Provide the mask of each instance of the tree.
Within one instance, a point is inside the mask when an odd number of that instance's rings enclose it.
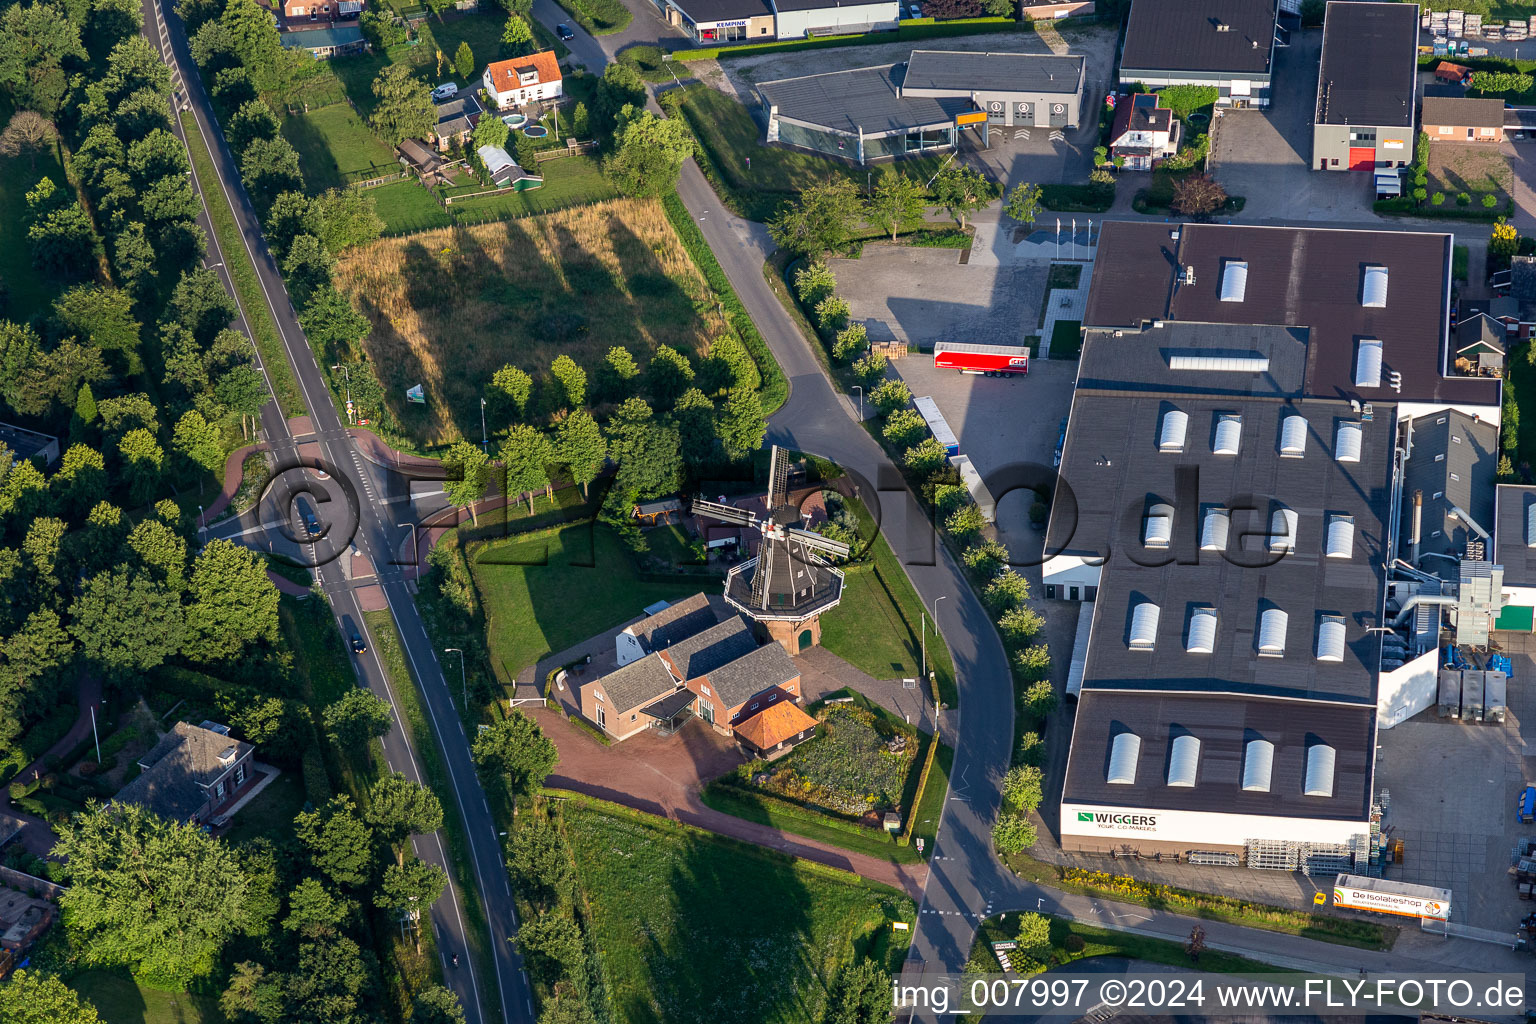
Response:
[[[206,663],[232,660],[249,645],[256,642],[277,643],[279,594],[266,573],[266,562],[258,553],[227,540],[216,538],[207,543],[194,559],[190,576],[186,612],[187,642],[184,654],[193,660]]]
[[[28,157],[30,169],[35,171],[37,154],[58,142],[58,133],[53,122],[35,111],[22,109],[14,113],[0,136],[0,156],[15,157],[24,154]]]
[[[866,957],[842,971],[831,994],[824,1024],[885,1024],[892,1019],[893,1005],[891,978],[878,962]]]
[[[11,97],[16,107],[32,109],[50,118],[58,111],[67,89],[66,69],[87,57],[77,26],[62,7],[40,2],[24,5],[19,3],[7,8],[0,20],[0,85]]]
[[[733,387],[744,387],[755,391],[761,383],[760,374],[751,356],[741,342],[731,335],[724,335],[712,341],[707,359],[701,368],[699,376],[699,386],[711,394]]]
[[[375,896],[375,904],[382,909],[393,909],[409,913],[414,921],[420,919],[440,897],[447,883],[447,875],[441,868],[413,857],[408,862],[387,866]],[[416,931],[416,952],[420,952],[419,927]]]
[[[545,819],[533,818],[521,822],[508,843],[508,863],[518,887],[518,891],[537,906],[547,911],[571,905],[575,899],[576,881],[570,858],[557,828]]]
[[[682,163],[693,154],[693,136],[681,117],[660,119],[648,111],[642,111],[623,126],[617,134],[615,151],[604,162],[604,172],[622,194],[636,198],[657,198],[675,190]]]
[[[584,498],[588,493],[589,485],[603,469],[607,459],[607,446],[600,427],[586,410],[578,410],[561,422],[557,428],[555,442],[555,453],[557,461],[567,466],[573,480],[582,486]]]
[[[718,434],[732,458],[741,458],[761,447],[767,430],[767,423],[763,413],[761,400],[755,391],[738,387],[729,390],[718,418]]]
[[[472,136],[473,145],[477,148],[484,146],[489,146],[495,148],[504,148],[507,144],[511,129],[500,117],[482,116],[474,129]]]
[[[282,264],[284,275],[293,291],[302,302],[317,290],[329,286],[335,261],[319,239],[310,234],[300,234],[292,240]]]
[[[848,302],[840,296],[832,295],[819,302],[814,310],[817,326],[825,337],[834,337],[850,325],[851,308]]]
[[[892,412],[886,419],[882,434],[886,441],[895,448],[903,450],[916,444],[927,432],[926,423],[918,412],[908,409],[899,409]]]
[[[1519,237],[1514,226],[1500,217],[1493,225],[1488,246],[1488,254],[1509,257],[1518,253],[1519,247]]]
[[[1032,683],[1025,693],[1024,700],[1025,709],[1037,720],[1045,718],[1057,707],[1057,697],[1049,680],[1041,678]],[[1048,669],[1048,655],[1044,647],[1034,647],[1020,653],[1019,660],[1033,652],[1045,655],[1046,663],[1044,667]]]
[[[328,938],[337,934],[351,913],[353,904],[330,889],[318,878],[306,878],[299,882],[288,895],[289,913],[282,923],[285,929],[296,932],[306,940]]]
[[[455,53],[454,62],[454,67],[459,76],[467,80],[473,77],[476,66],[475,57],[469,44],[467,40],[461,41]]]
[[[564,977],[585,964],[585,949],[580,931],[572,918],[567,915],[546,915],[524,920],[513,940],[529,965],[531,975],[555,978]]]
[[[887,168],[875,185],[868,203],[868,214],[871,221],[889,233],[894,242],[900,230],[922,222],[926,208],[926,198],[924,189],[918,181]]]
[[[532,378],[523,370],[511,364],[507,364],[493,373],[492,378],[493,395],[499,395],[503,403],[510,408],[513,417],[521,417],[526,409],[532,390]]]
[[[1002,568],[987,584],[984,591],[984,600],[994,615],[999,615],[1022,604],[1029,599],[1029,589],[1027,580],[1011,568]]]
[[[1027,227],[1033,226],[1040,209],[1043,190],[1040,185],[1029,183],[1020,183],[1009,192],[1004,210],[1010,218]]]
[[[1202,173],[1188,176],[1174,182],[1171,209],[1186,216],[1203,217],[1222,207],[1226,203],[1227,195],[1223,187],[1211,175]]]
[[[839,247],[848,239],[854,225],[864,216],[864,204],[855,184],[847,178],[839,177],[827,182],[813,185],[801,191],[800,200],[786,209],[768,223],[770,235],[777,246],[794,253],[816,256]]]
[[[46,273],[69,279],[85,277],[90,274],[98,246],[97,238],[86,213],[78,204],[69,200],[50,178],[44,177],[38,188],[28,193],[29,221],[27,236],[31,246],[34,266]]]
[[[507,775],[516,791],[528,794],[539,788],[559,760],[556,748],[534,721],[515,709],[507,719],[496,722],[479,734],[472,747],[473,756],[481,771],[491,775]]]
[[[290,191],[302,192],[304,183],[297,152],[283,137],[254,139],[245,149],[240,162],[241,178],[258,210],[266,211],[280,193]]]
[[[69,888],[59,900],[76,950],[82,952],[84,961],[101,966],[128,966],[140,977],[184,988],[189,981],[210,974],[226,941],[240,932],[250,921],[250,880],[241,867],[234,849],[204,833],[198,825],[170,822],[133,803],[117,803],[107,807],[91,807],[60,826],[56,854],[68,861]]]
[[[501,38],[508,55],[514,57],[526,55],[533,44],[533,36],[532,31],[525,17],[517,13],[511,13],[507,20]]]
[[[549,488],[548,466],[555,461],[555,452],[547,436],[532,426],[520,424],[513,426],[499,446],[499,455],[503,467],[505,487],[508,497],[527,494],[530,514],[534,514],[533,493]]]
[[[698,388],[689,388],[678,400],[673,410],[672,421],[677,430],[681,448],[689,465],[697,467],[706,466],[714,460],[720,448],[720,442],[715,403]]]
[[[551,373],[558,386],[558,392],[552,393],[551,404],[558,408],[574,410],[585,404],[587,385],[586,371],[568,355],[562,354],[554,359],[551,365]]]
[[[124,289],[141,302],[153,283],[155,277],[156,255],[142,223],[132,222],[124,226],[113,240],[112,253],[112,262],[118,278]]]
[[[0,1018],[12,1024],[100,1024],[100,1018],[95,1008],[55,975],[22,969],[14,972],[0,988]]]
[[[1010,648],[1021,646],[1040,632],[1045,627],[1044,619],[1032,609],[1024,606],[1016,606],[1005,611],[998,618],[998,628],[1005,642]]]
[[[854,362],[852,369],[855,376],[867,388],[884,379],[888,363],[884,354],[877,352],[870,352]]]
[[[436,115],[427,84],[413,75],[409,64],[395,63],[386,66],[373,82],[372,91],[376,99],[375,111],[370,117],[370,125],[389,145],[396,146],[407,138],[425,136],[436,123]]]
[[[835,333],[832,346],[832,356],[841,363],[845,363],[868,347],[867,329],[863,324],[850,323]],[[824,301],[823,306],[828,302],[844,303],[844,299],[834,298]]]
[[[429,835],[442,828],[443,812],[440,802],[433,792],[395,772],[380,778],[369,790],[369,805],[364,820],[376,830],[381,840],[395,851],[397,863],[403,865],[405,861],[406,842],[411,835]]]
[[[599,134],[607,134],[615,129],[626,106],[637,109],[643,107],[646,99],[645,84],[638,71],[628,62],[615,61],[606,65],[594,95],[593,112],[596,118],[595,130]]]
[[[986,521],[979,507],[973,503],[967,503],[956,509],[945,520],[944,529],[950,534],[963,541],[980,533],[985,527]]]
[[[871,391],[869,396],[876,406],[882,416],[888,415],[900,409],[904,409],[912,400],[911,390],[904,380],[892,379],[886,381]]]
[[[173,447],[189,464],[206,471],[216,473],[221,469],[224,461],[224,448],[222,438],[217,428],[211,424],[196,410],[188,410],[175,425],[173,437]]]
[[[1010,803],[1026,811],[1033,811],[1038,807],[1043,797],[1043,774],[1038,767],[1019,766],[1012,768],[1005,774],[1002,787],[1003,796]]]
[[[907,449],[903,456],[903,465],[914,474],[924,475],[932,473],[945,464],[948,454],[943,445],[935,439],[930,437]]]
[[[589,134],[589,112],[584,102],[578,101],[573,108],[571,116],[571,127],[572,135],[579,139]]]
[[[998,853],[1005,856],[1015,855],[1033,846],[1038,838],[1036,828],[1024,816],[1017,814],[1008,814],[1000,817],[993,827],[992,832],[993,841]]]
[[[133,302],[130,295],[117,289],[95,285],[80,285],[67,291],[54,302],[53,313],[60,334],[73,336],[105,351],[122,353],[125,371],[129,374],[143,372],[139,357],[141,325],[133,313]]]
[[[245,425],[247,417],[254,420],[269,397],[266,379],[251,363],[241,363],[220,376],[213,386],[214,399],[241,416],[242,435],[246,437]]]
[[[317,234],[325,249],[332,254],[339,254],[353,247],[367,244],[377,239],[385,226],[377,212],[375,199],[371,193],[360,189],[344,188],[328,190],[313,199],[313,207],[319,222]]]
[[[131,0],[93,0],[87,24],[85,39],[89,52],[97,59],[105,58],[120,44],[138,35],[143,26],[143,9]]]
[[[333,741],[347,749],[365,748],[371,740],[387,733],[393,721],[393,707],[364,687],[350,688],[341,698],[322,709],[322,720],[327,733]]]
[[[457,995],[449,989],[440,985],[431,985],[417,994],[413,1002],[411,1024],[465,1024],[464,1014]]]
[[[978,171],[967,165],[952,163],[940,171],[933,180],[932,189],[937,201],[955,216],[963,230],[969,214],[987,206],[996,196],[996,186]]]
[[[70,633],[80,644],[83,655],[102,669],[115,674],[140,672],[153,668],[181,649],[182,609],[176,594],[142,574],[132,573],[121,567],[87,578],[70,607]]]
[[[666,409],[672,408],[680,396],[692,384],[695,374],[693,367],[685,355],[670,346],[658,345],[646,370],[646,385],[653,408]]]
[[[354,309],[346,297],[332,287],[323,287],[315,290],[299,318],[300,324],[311,342],[320,346],[326,362],[350,358],[372,327],[368,319]]]
[[[238,312],[238,308],[223,286],[215,271],[201,267],[184,273],[176,286],[166,307],[163,322],[180,324],[192,332],[199,344],[205,347],[211,344],[216,335],[231,324]]]
[[[795,273],[795,290],[802,303],[809,308],[814,308],[824,299],[835,292],[836,282],[834,274],[824,261],[816,260],[802,265]]]
[[[473,522],[478,522],[474,504],[485,494],[487,454],[482,448],[463,440],[454,443],[441,461],[448,478],[444,481],[445,495],[450,503],[459,507],[468,507],[471,512]]]
[[[372,837],[367,827],[357,814],[355,806],[349,796],[334,796],[324,807],[300,812],[295,819],[295,834],[307,850],[312,864],[338,885],[361,886],[369,880],[372,861]]]

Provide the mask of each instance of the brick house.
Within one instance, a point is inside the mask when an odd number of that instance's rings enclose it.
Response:
[[[211,721],[195,726],[179,721],[137,762],[142,772],[119,791],[114,801],[141,804],[161,817],[178,822],[207,823],[216,819],[256,785],[260,776],[252,764],[256,747],[230,737],[228,727]]]
[[[1497,143],[1503,141],[1505,119],[1504,102],[1500,99],[1425,96],[1421,108],[1421,129],[1433,141],[1478,142]]]
[[[751,752],[765,759],[774,759],[786,753],[798,743],[815,734],[816,721],[792,701],[780,700],[749,719],[736,729],[737,740]]]
[[[723,621],[733,613],[722,596],[700,593],[672,603],[623,629],[615,638],[615,655],[617,663],[621,667],[646,655],[665,648],[672,643],[698,633]]]
[[[528,56],[495,62],[488,65],[483,74],[482,83],[493,107],[500,109],[527,103],[558,98],[563,94],[563,79],[553,50],[545,50]]]
[[[1156,163],[1177,152],[1180,138],[1180,123],[1172,114],[1172,110],[1160,106],[1157,94],[1144,94],[1129,97],[1118,106],[1110,136],[1110,152],[1112,157],[1124,159],[1124,168],[1130,170],[1151,170]]]

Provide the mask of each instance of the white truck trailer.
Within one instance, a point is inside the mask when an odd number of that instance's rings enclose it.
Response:
[[[1336,908],[1358,910],[1440,921],[1449,921],[1451,909],[1451,893],[1449,889],[1405,883],[1395,880],[1343,874],[1336,877],[1331,903]]]
[[[949,457],[951,463],[959,473],[962,480],[987,523],[996,523],[996,501],[987,489],[979,471],[975,468],[968,456],[956,454]]]

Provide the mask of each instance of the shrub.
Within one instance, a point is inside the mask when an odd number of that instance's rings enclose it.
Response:
[[[903,457],[904,465],[914,473],[923,474],[931,473],[945,464],[948,454],[943,446],[935,439],[930,437],[907,449]]]
[[[978,578],[991,578],[1008,563],[1009,553],[1004,545],[995,540],[981,541],[966,548],[962,554],[962,560],[966,567]]]
[[[883,430],[883,436],[887,442],[897,449],[904,450],[917,444],[928,430],[921,416],[915,410],[905,409],[898,409],[890,414],[885,423]]]
[[[1456,203],[1461,206],[1469,205],[1471,201],[1470,195],[1466,192],[1459,192],[1456,197]]]
[[[839,296],[831,295],[821,300],[815,307],[815,314],[817,326],[824,336],[834,337],[847,326],[851,315],[849,304]]]
[[[837,332],[832,347],[832,356],[840,362],[846,362],[868,345],[866,327],[862,324],[849,324]],[[829,301],[844,302],[840,298]],[[818,315],[821,307],[818,306]]]
[[[1037,732],[1027,731],[1021,735],[1015,752],[1014,763],[1029,766],[1039,766],[1044,759],[1045,752],[1043,739]]]
[[[852,368],[855,375],[864,387],[868,388],[876,381],[884,377],[888,362],[886,357],[882,353],[872,352],[855,361]]]
[[[1024,698],[1025,709],[1037,720],[1042,720],[1057,707],[1057,697],[1049,680],[1041,679],[1033,683],[1026,692]],[[1031,648],[1020,655],[1025,654],[1044,648]]]
[[[984,590],[984,599],[994,615],[999,615],[1021,604],[1029,599],[1030,594],[1027,580],[1011,568],[1003,568],[995,574]]]
[[[1420,187],[1415,187],[1412,193],[1415,200],[1422,203],[1425,199],[1427,194],[1427,189]]]
[[[1170,109],[1178,116],[1186,116],[1202,107],[1212,105],[1218,100],[1219,90],[1214,86],[1178,85],[1161,89],[1158,94],[1161,99],[1161,105]]]
[[[1497,199],[1494,194],[1490,193],[1482,196],[1481,205],[1486,209],[1493,209],[1497,204]],[[1416,190],[1416,197],[1420,197],[1417,194],[1423,190]]]
[[[998,621],[998,627],[1005,644],[1011,647],[1021,646],[1040,632],[1044,625],[1044,619],[1032,609],[1027,607],[1016,607],[1003,612]]]
[[[1431,204],[1437,207],[1443,205],[1446,200],[1445,192],[1437,191],[1430,196],[1430,200]]]
[[[1086,940],[1080,935],[1074,934],[1070,934],[1064,939],[1063,948],[1070,953],[1078,953],[1083,951],[1086,946]]]
[[[968,489],[960,484],[939,484],[934,487],[932,494],[932,505],[937,518],[946,519],[971,501]]]
[[[1026,811],[1034,811],[1043,800],[1043,774],[1040,768],[1031,766],[1020,766],[1009,769],[1003,780],[1002,791],[1004,798],[1014,805]]]
[[[836,285],[835,277],[829,267],[822,260],[804,264],[795,274],[795,284],[796,294],[807,307],[814,308],[822,301],[834,292]]]
[[[1022,815],[1010,814],[1000,818],[993,828],[992,833],[994,844],[999,853],[1006,856],[1021,853],[1034,845],[1038,838],[1035,827]]]
[[[972,503],[962,506],[954,511],[945,521],[945,530],[958,538],[965,539],[980,533],[985,526],[985,520],[978,506]]]
[[[1020,670],[1027,678],[1044,684],[1048,691],[1050,683],[1044,677],[1048,674],[1050,666],[1049,649],[1043,645],[1035,645],[1019,651],[1015,656],[1015,660]],[[1035,688],[1031,686],[1030,695],[1035,695]]]
[[[882,416],[887,416],[899,409],[905,408],[911,401],[912,395],[909,387],[904,381],[892,379],[886,381],[871,391],[869,396]]]

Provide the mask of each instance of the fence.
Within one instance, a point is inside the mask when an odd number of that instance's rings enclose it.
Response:
[[[49,899],[56,899],[68,890],[64,887],[48,880],[4,866],[0,866],[0,881],[13,888],[23,891],[36,892]]]
[[[368,189],[399,180],[408,176],[408,172],[398,165],[374,165],[366,169],[346,173],[341,176],[349,187],[360,189]]]

